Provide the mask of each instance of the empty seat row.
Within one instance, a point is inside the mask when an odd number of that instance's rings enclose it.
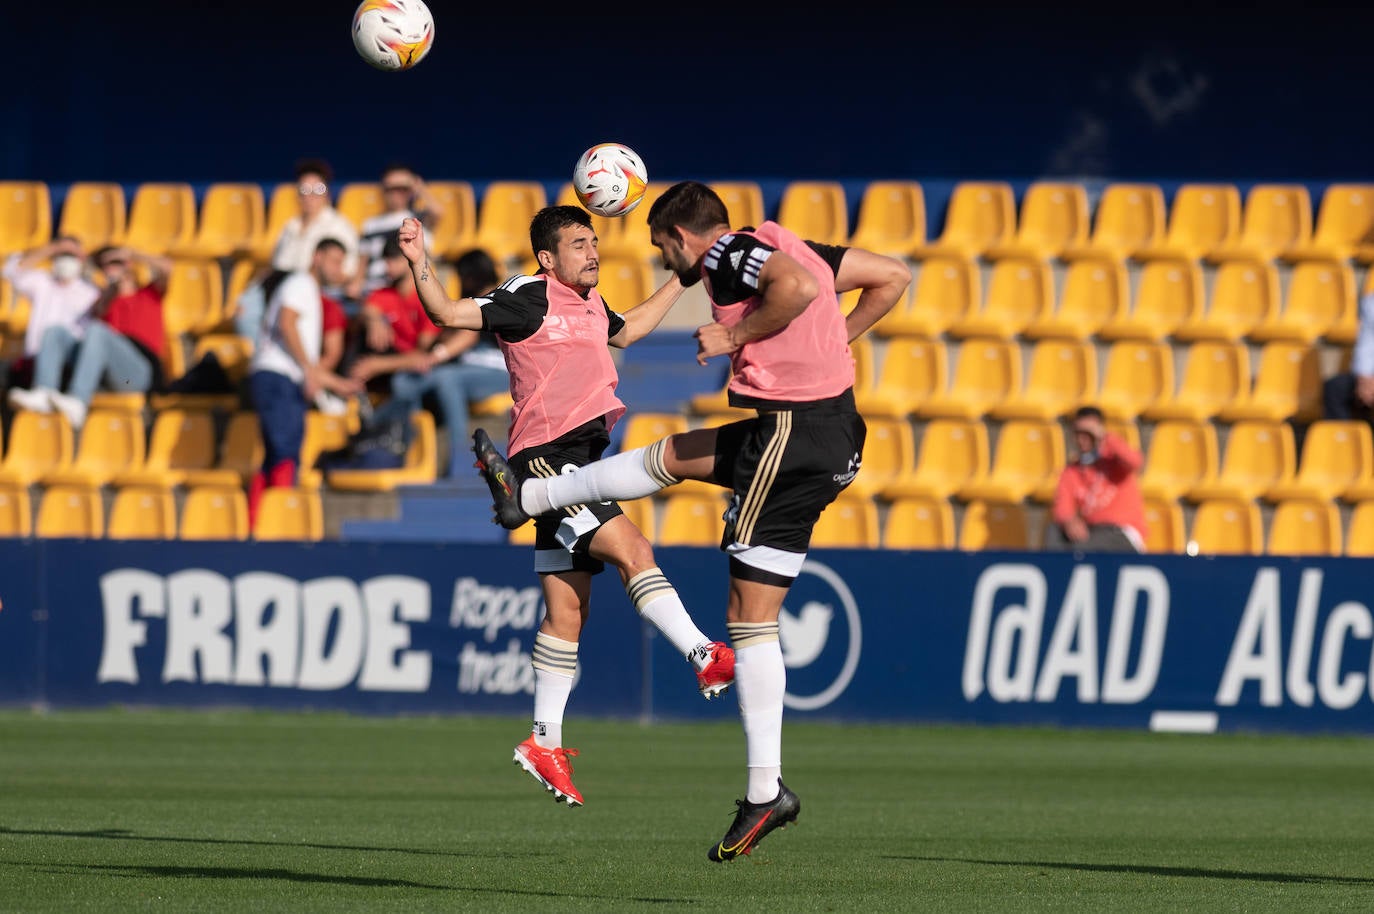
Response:
[[[1134,285],[1121,262],[1089,257],[1069,264],[1056,294],[1054,272],[1046,262],[1018,255],[996,262],[984,288],[977,262],[963,253],[944,253],[927,258],[917,269],[908,295],[873,326],[878,336],[1028,338],[1177,340],[1328,341],[1345,344],[1354,340],[1359,320],[1355,276],[1349,264],[1333,260],[1314,260],[1294,265],[1284,293],[1277,268],[1271,263],[1249,260],[1230,261],[1217,267],[1209,296],[1201,268],[1196,262],[1166,257],[1143,265]]]
[[[0,537],[85,538],[184,540],[247,540],[250,535],[246,497],[242,488],[210,484],[189,487],[179,514],[172,491],[164,488],[133,484],[116,489],[107,517],[100,488],[78,483],[55,484],[43,490],[34,519],[28,488],[0,481]],[[296,488],[269,488],[263,495],[252,536],[256,540],[320,540],[323,535],[322,505],[319,492]]]

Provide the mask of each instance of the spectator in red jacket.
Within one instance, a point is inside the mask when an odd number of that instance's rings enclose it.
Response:
[[[1138,476],[1143,464],[1142,455],[1117,436],[1107,432],[1101,411],[1095,407],[1085,405],[1075,413],[1072,426],[1076,455],[1060,476],[1052,510],[1052,522],[1046,526],[1044,547],[1048,550],[1071,550],[1101,552],[1143,552],[1146,532],[1143,501],[1138,484]]]

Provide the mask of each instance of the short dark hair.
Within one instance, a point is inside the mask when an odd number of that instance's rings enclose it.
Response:
[[[316,254],[335,249],[346,253],[347,250],[345,246],[339,239],[332,237],[325,237],[320,240],[316,246],[315,251]]]
[[[455,262],[455,269],[459,279],[461,297],[470,298],[488,291],[500,283],[493,258],[483,249],[473,249],[460,256]]]
[[[416,173],[414,169],[407,163],[394,161],[387,164],[380,172],[380,176],[383,177],[394,172],[403,171],[412,174]]]
[[[729,226],[730,222],[727,206],[716,192],[708,186],[699,182],[684,181],[670,187],[653,202],[648,215],[648,223],[651,231],[662,234],[667,232],[674,226],[682,226],[694,233],[703,234],[720,225]]]
[[[560,230],[573,225],[592,228],[591,218],[589,213],[577,206],[565,205],[545,206],[534,215],[530,227],[530,237],[532,250],[535,255],[544,250],[556,251]]]
[[[382,259],[388,259],[405,256],[400,244],[399,239],[396,235],[389,235],[384,242],[381,252]]]
[[[1075,420],[1090,418],[1100,421],[1104,421],[1104,415],[1098,407],[1090,405],[1086,405],[1079,408],[1074,415]]]
[[[110,253],[119,249],[116,245],[104,245],[91,252],[89,256],[90,262],[101,268],[104,257]]]
[[[306,158],[297,161],[294,172],[296,180],[300,180],[302,176],[308,173],[319,174],[324,178],[325,183],[332,183],[334,179],[334,173],[328,162],[319,158]]]

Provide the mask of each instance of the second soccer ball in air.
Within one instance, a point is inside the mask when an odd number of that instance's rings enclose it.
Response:
[[[574,169],[572,183],[579,201],[590,212],[604,216],[621,216],[633,210],[643,200],[649,176],[642,160],[630,147],[617,143],[603,143],[592,147],[582,154]]]

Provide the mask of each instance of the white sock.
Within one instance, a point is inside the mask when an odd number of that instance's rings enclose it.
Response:
[[[535,516],[553,509],[612,500],[632,500],[648,496],[680,481],[662,468],[662,453],[665,439],[651,445],[608,457],[579,468],[570,473],[525,480],[520,489],[521,508],[530,515]]]
[[[578,642],[568,642],[540,631],[536,635],[532,661],[535,679],[534,708],[532,733],[538,746],[545,748],[556,748],[562,745],[562,726],[565,709],[573,688]]]
[[[748,775],[747,802],[762,803],[773,800],[779,794],[778,781],[781,775],[781,750],[783,699],[786,687],[786,675],[780,643],[776,637],[777,624],[771,623],[772,637],[769,641],[762,625],[729,625],[735,648],[735,683],[746,740]]]
[[[673,645],[676,650],[688,658],[699,672],[710,661],[709,653],[697,649],[711,643],[710,639],[697,627],[686,610],[678,594],[659,568],[655,567],[642,572],[626,582],[626,592],[641,617],[653,624]]]

